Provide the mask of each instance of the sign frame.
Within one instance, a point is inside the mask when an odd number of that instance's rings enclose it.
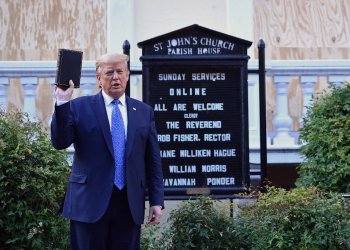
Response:
[[[239,93],[235,93],[239,98],[239,114],[240,124],[239,128],[240,144],[238,147],[240,155],[238,160],[240,164],[240,181],[239,185],[210,186],[206,185],[191,187],[165,187],[165,199],[183,199],[194,195],[209,194],[218,198],[223,198],[230,197],[234,194],[246,191],[250,187],[249,148],[248,102],[248,84],[247,80],[248,72],[247,66],[249,58],[247,54],[247,48],[252,44],[250,42],[221,33],[196,25],[194,25],[139,43],[138,46],[142,48],[143,54],[141,58],[142,64],[143,90],[143,101],[154,107],[155,103],[153,89],[157,83],[154,79],[154,73],[161,72],[157,69],[167,69],[178,72],[178,70],[188,73],[208,67],[221,68],[225,70],[230,70],[239,72],[239,79],[234,79],[239,89]],[[204,55],[168,55],[150,52],[155,44],[159,44],[163,41],[173,41],[174,37],[183,37],[182,33],[189,34],[195,33],[197,37],[201,36],[223,39],[229,44],[230,41],[235,44],[239,44],[239,50],[234,52],[218,54]],[[156,119],[156,124],[163,122]],[[197,49],[193,45],[190,50]],[[227,71],[227,76],[232,72]],[[168,87],[165,83],[164,88]],[[158,131],[159,134],[164,131]],[[237,117],[232,118],[237,120]],[[160,142],[161,147],[163,142]]]

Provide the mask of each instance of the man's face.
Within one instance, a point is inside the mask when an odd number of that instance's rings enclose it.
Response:
[[[104,64],[100,74],[96,77],[100,83],[101,87],[104,91],[104,92],[110,96],[114,99],[119,99],[125,92],[126,87],[128,79],[129,79],[129,72],[127,68],[127,63],[125,62],[116,62],[112,63],[108,63]]]

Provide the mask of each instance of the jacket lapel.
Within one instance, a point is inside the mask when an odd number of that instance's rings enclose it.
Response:
[[[111,135],[109,123],[108,119],[105,105],[104,101],[101,90],[98,94],[93,97],[93,109],[95,113],[97,120],[99,124],[106,143],[109,150],[112,155],[114,155]]]
[[[137,122],[137,114],[138,110],[137,109],[134,105],[134,101],[130,98],[127,95],[126,97],[127,108],[128,124],[127,133],[126,152],[126,158],[127,160],[130,155],[131,151],[133,145],[136,128]]]

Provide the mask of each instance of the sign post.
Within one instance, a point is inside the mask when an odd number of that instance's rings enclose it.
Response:
[[[139,43],[138,46],[142,48],[143,80],[143,100],[152,106],[154,110],[160,144],[164,178],[165,195],[168,199],[186,197],[190,195],[209,194],[219,197],[228,197],[235,193],[244,191],[249,185],[248,108],[247,79],[247,65],[248,61],[247,48],[251,46],[251,42],[234,37],[196,25],[188,27],[157,37]]]

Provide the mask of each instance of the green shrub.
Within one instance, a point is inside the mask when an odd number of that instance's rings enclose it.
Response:
[[[172,238],[172,234],[170,228],[165,225],[150,225],[144,224],[143,226],[142,224],[141,239],[141,249],[144,250],[158,250],[173,249],[171,240]]]
[[[315,188],[299,187],[289,191],[279,188],[268,188],[266,193],[255,194],[256,200],[249,196],[249,202],[243,202],[237,209],[235,218],[229,217],[230,209],[207,197],[201,197],[196,200],[183,202],[179,207],[171,212],[169,220],[168,229],[164,230],[163,226],[153,227],[146,227],[143,232],[142,243],[142,249],[155,249],[159,250],[170,249],[180,250],[185,249],[201,249],[253,250],[276,249],[297,250],[350,249],[350,210],[349,201],[334,193],[325,193]]]
[[[350,211],[349,204],[337,195],[323,193],[315,188],[306,189],[301,187],[288,191],[276,188],[270,188],[267,193],[259,195],[258,201],[252,205],[242,207],[235,221],[235,225],[239,242],[242,249],[254,249],[258,250],[267,249],[295,249],[299,250],[320,249],[350,249]]]
[[[169,219],[170,227],[172,231],[172,241],[173,249],[233,249],[236,244],[235,236],[233,238],[234,230],[233,220],[230,216],[230,210],[219,204],[219,201],[215,202],[211,199],[207,197],[202,197],[192,201],[188,201],[181,204],[178,209],[172,211]]]
[[[65,182],[69,171],[66,155],[66,153],[56,150],[52,147],[47,135],[39,123],[30,121],[27,114],[18,112],[8,113],[1,111],[0,114],[0,206],[1,210],[0,217],[0,249],[64,249],[68,248],[68,225],[66,221],[58,215],[59,206],[64,193]]]
[[[300,137],[303,144],[301,148],[301,153],[305,156],[305,160],[298,169],[299,177],[297,181],[297,185],[310,186],[315,186],[324,190],[339,192],[350,192],[350,99],[350,85],[346,84],[341,88],[332,88],[330,92],[322,94],[320,99],[316,101],[309,107],[308,106],[306,115],[303,119],[303,127],[300,131]]]

